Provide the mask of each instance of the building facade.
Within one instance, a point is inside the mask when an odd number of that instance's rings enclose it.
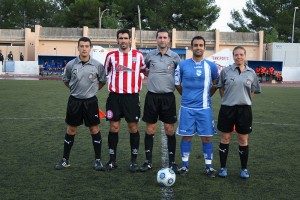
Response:
[[[77,42],[80,37],[89,37],[94,45],[98,45],[103,47],[109,51],[118,47],[116,37],[117,29],[106,29],[90,28],[85,26],[82,28],[69,28],[43,27],[37,24],[34,31],[28,28],[19,30],[13,29],[0,29],[0,49],[5,57],[5,60],[11,50],[16,61],[18,61],[20,53],[22,52],[26,61],[38,61],[39,56],[47,56],[51,57],[62,56],[78,56],[77,46]],[[234,32],[221,32],[217,30],[213,32],[187,31],[178,31],[174,28],[172,31],[172,40],[170,46],[171,48],[176,49],[183,54],[184,58],[188,58],[192,56],[192,52],[190,50],[190,43],[192,38],[197,35],[203,36],[206,40],[206,48],[205,58],[223,49],[228,48],[232,50],[235,46],[240,45],[244,46],[247,51],[247,58],[250,60],[263,60],[263,31],[256,33]],[[141,30],[143,31],[132,28],[132,47],[143,50],[147,49],[156,48],[156,31]]]

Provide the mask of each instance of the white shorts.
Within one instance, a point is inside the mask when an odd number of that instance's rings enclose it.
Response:
[[[181,106],[179,112],[179,125],[176,133],[181,136],[192,136],[197,133],[199,137],[200,136],[204,136],[208,137],[213,136],[216,132],[216,130],[214,124],[213,113],[212,108],[202,109],[192,109],[184,107]]]

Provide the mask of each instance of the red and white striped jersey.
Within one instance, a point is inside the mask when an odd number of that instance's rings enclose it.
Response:
[[[105,67],[107,78],[108,76],[108,90],[111,92],[126,94],[139,93],[142,88],[142,79],[140,73],[144,71],[146,66],[145,67],[143,55],[139,50],[131,49],[128,53],[124,53],[118,50],[112,51],[107,54],[104,67]]]

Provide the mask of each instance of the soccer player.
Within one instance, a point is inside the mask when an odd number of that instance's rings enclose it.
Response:
[[[274,67],[271,66],[268,71],[269,71],[271,78],[272,81],[274,79],[275,71]]]
[[[282,82],[282,75],[281,71],[277,71],[276,73],[275,80],[279,82]]]
[[[61,65],[60,60],[58,60],[57,63],[57,74],[62,75],[62,63]]]
[[[182,167],[178,170],[178,174],[187,175],[189,170],[189,157],[191,152],[192,142],[192,138],[196,133],[201,138],[205,164],[205,174],[210,177],[215,177],[217,171],[212,167],[213,153],[213,148],[212,137],[215,133],[211,96],[215,93],[216,89],[215,85],[218,77],[218,68],[216,64],[205,59],[204,60],[205,44],[205,39],[201,36],[195,36],[191,41],[191,46],[193,54],[192,58],[180,62],[175,71],[175,84],[178,91],[182,96],[179,119],[179,126],[177,130],[178,135],[182,136],[180,147],[181,147]]]
[[[47,60],[44,60],[43,67],[43,68],[42,74],[43,76],[45,71],[47,76],[48,76],[50,65],[49,65]]]
[[[142,88],[142,80],[140,74],[145,68],[143,54],[139,51],[131,48],[131,34],[129,30],[125,29],[117,30],[117,42],[119,46],[119,49],[108,53],[106,57],[105,64],[106,75],[108,76],[108,89],[110,93],[106,103],[106,119],[111,122],[108,137],[108,142],[110,159],[106,165],[107,170],[115,169],[117,166],[116,158],[121,119],[124,117],[127,122],[130,135],[131,156],[131,160],[129,168],[130,172],[135,172],[139,169],[136,161],[139,148],[140,135],[138,129],[138,122],[140,119],[140,98],[139,93]]]
[[[101,162],[101,150],[102,140],[99,127],[100,121],[98,113],[98,100],[96,96],[98,90],[100,90],[106,83],[104,66],[89,55],[92,48],[91,40],[86,37],[81,37],[78,42],[78,46],[79,56],[67,63],[64,75],[62,79],[64,83],[70,90],[70,96],[68,102],[66,115],[67,131],[64,140],[64,150],[62,159],[55,167],[55,169],[60,170],[64,169],[70,166],[69,160],[71,149],[73,145],[75,136],[77,131],[77,127],[84,123],[89,129],[92,139],[95,156],[95,163],[94,168],[98,171],[102,171],[106,169]]]
[[[144,163],[140,168],[141,173],[152,169],[152,161],[153,141],[156,129],[156,123],[158,119],[164,123],[164,127],[167,137],[169,160],[169,166],[175,171],[177,171],[177,165],[175,161],[176,139],[174,131],[174,124],[177,120],[176,111],[176,104],[174,92],[175,88],[175,82],[174,77],[175,69],[181,59],[178,54],[174,52],[169,48],[170,38],[169,32],[165,29],[159,29],[156,34],[156,40],[158,48],[149,52],[145,59],[145,63],[148,70],[147,88],[148,90],[145,101],[144,108],[143,119],[146,123],[146,130],[144,142],[145,146],[146,161]]]
[[[263,81],[263,77],[266,77],[267,72],[267,68],[263,66],[261,68],[261,81]]]
[[[54,73],[55,74],[57,70],[57,64],[56,64],[54,59],[52,59],[50,64],[50,68],[49,69],[51,70],[50,74]]]
[[[220,76],[219,82],[217,86],[219,89],[220,95],[222,99],[221,106],[219,112],[217,128],[222,132],[221,139],[219,146],[220,163],[221,167],[219,174],[220,177],[226,177],[228,173],[226,166],[230,140],[234,124],[236,129],[239,146],[239,153],[241,165],[240,177],[246,179],[250,177],[247,167],[249,150],[248,141],[249,134],[252,132],[252,110],[251,108],[253,95],[261,92],[258,78],[255,73],[255,71],[246,65],[246,52],[245,48],[241,46],[236,46],[233,51],[234,64],[222,70]]]

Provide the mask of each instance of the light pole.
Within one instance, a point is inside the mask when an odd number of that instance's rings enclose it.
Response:
[[[294,33],[295,19],[296,11],[298,8],[299,7],[294,7],[294,12],[293,21],[292,34],[292,39],[291,41],[293,44],[294,40]]]
[[[142,36],[141,23],[141,14],[139,4],[138,7],[138,16],[139,22],[140,36],[140,47],[143,47],[142,42]]]
[[[101,29],[101,23],[102,17],[104,13],[105,12],[110,10],[108,9],[106,9],[102,11],[102,12],[101,14],[101,10],[99,6],[99,29]]]

